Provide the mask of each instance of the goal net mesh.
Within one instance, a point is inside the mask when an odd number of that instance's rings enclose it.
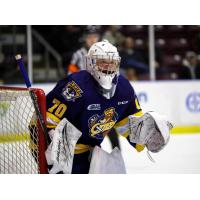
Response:
[[[28,90],[23,90],[1,89],[0,87],[0,173],[16,173],[14,174],[40,173],[39,156],[39,144],[38,129],[37,120],[35,116],[35,110],[31,99]]]

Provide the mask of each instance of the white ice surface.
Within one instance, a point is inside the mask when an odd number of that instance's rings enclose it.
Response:
[[[180,135],[172,135],[168,144],[163,150],[157,153],[151,153],[151,155],[155,161],[155,163],[150,161],[147,155],[146,149],[139,153],[128,143],[125,138],[121,137],[120,138],[122,153],[126,165],[127,173],[133,174],[134,173],[191,173],[200,173],[200,134],[182,134]],[[110,146],[108,138],[105,138],[102,144],[102,148],[110,152]]]
[[[120,138],[122,153],[125,162],[127,173],[131,174],[142,173],[184,173],[182,174],[189,173],[196,173],[200,174],[200,134],[186,134],[182,135],[172,135],[168,144],[163,150],[158,153],[151,153],[151,155],[156,162],[154,163],[149,160],[146,150],[142,152],[138,153],[128,142],[125,138],[121,137]],[[111,151],[109,139],[106,137],[102,144],[103,149],[109,152]],[[26,155],[30,158],[31,156]]]

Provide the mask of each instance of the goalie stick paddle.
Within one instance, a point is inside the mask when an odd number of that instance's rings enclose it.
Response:
[[[50,138],[49,138],[45,122],[43,117],[41,113],[37,102],[37,98],[35,94],[31,89],[31,83],[29,79],[28,75],[25,69],[24,63],[21,55],[16,55],[15,58],[20,68],[20,70],[24,78],[25,83],[27,87],[27,88],[29,91],[32,101],[33,104],[36,112],[36,115],[39,120],[41,126],[44,133],[46,144],[47,145],[51,144],[50,143]]]

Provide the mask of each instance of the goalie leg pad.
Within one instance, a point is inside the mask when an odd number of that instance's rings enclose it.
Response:
[[[71,173],[72,169],[72,168],[75,146],[82,133],[65,118],[60,121],[60,122],[57,126],[53,134],[52,142],[51,143],[45,153],[48,165],[53,165],[53,166],[49,172],[50,173],[58,173],[59,171],[63,171],[63,173]]]

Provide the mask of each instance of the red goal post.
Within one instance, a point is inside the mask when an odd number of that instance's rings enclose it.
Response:
[[[35,111],[29,92],[27,88],[11,87],[0,87],[0,173],[47,173],[47,165],[45,155],[46,146],[45,143],[45,139],[43,131],[38,119],[37,119],[35,115]],[[46,99],[44,91],[40,89],[32,89],[36,95],[40,111],[46,123]]]

